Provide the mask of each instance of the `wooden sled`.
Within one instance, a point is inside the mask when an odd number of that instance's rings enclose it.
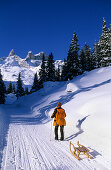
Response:
[[[79,145],[79,140],[77,143],[78,147],[75,147],[70,141],[70,151],[74,157],[78,160],[80,160],[80,157],[79,156],[81,152],[89,158],[91,159],[91,156],[89,155],[89,151],[91,151],[84,146],[80,144]],[[71,146],[73,146],[74,151],[71,150]]]

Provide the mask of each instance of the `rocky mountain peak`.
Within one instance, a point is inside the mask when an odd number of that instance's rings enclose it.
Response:
[[[31,50],[30,52],[29,50],[27,57],[25,58],[34,59],[34,55]]]
[[[14,49],[12,49],[9,54],[9,57],[12,56],[16,55],[15,54]]]
[[[42,60],[44,54],[46,61],[48,58],[44,52],[41,52],[37,54],[33,54],[32,51],[29,51],[27,56],[26,59],[26,60],[30,59],[31,60]]]

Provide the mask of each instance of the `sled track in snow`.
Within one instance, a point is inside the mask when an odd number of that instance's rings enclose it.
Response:
[[[86,158],[80,161],[76,160],[70,153],[69,148],[69,142],[65,141],[61,142],[62,141],[49,141],[49,136],[47,135],[49,131],[49,130],[46,126],[42,125],[41,126],[36,125],[32,125],[32,127],[28,126],[30,125],[21,125],[12,124],[10,127],[8,137],[8,143],[6,149],[6,155],[5,160],[3,163],[2,170],[51,170],[55,169],[60,170],[66,169],[64,170],[94,170],[94,165],[92,168],[91,162],[93,161],[89,160]],[[95,168],[96,170],[96,165]]]

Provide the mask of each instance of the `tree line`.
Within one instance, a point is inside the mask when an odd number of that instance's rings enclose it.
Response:
[[[65,81],[70,80],[77,76],[82,74],[86,71],[90,71],[97,68],[109,66],[111,65],[111,26],[110,24],[110,28],[107,28],[105,19],[103,17],[102,34],[98,42],[96,42],[95,41],[93,51],[89,46],[89,45],[85,43],[84,47],[79,48],[81,47],[78,43],[78,38],[76,33],[73,34],[73,37],[71,43],[69,47],[68,54],[66,59],[64,59],[64,63],[61,70],[59,66],[55,69],[53,53],[50,53],[47,61],[45,60],[45,56],[43,55],[41,66],[41,68],[39,71],[39,79],[37,73],[35,73],[34,78],[33,84],[31,89],[29,93],[27,86],[24,91],[24,89],[22,85],[21,74],[19,73],[17,81],[17,89],[15,89],[15,85],[14,84],[12,85],[10,81],[9,83],[7,91],[6,88],[2,79],[2,76],[0,72],[0,103],[4,103],[5,101],[5,97],[2,97],[7,93],[15,93],[17,97],[17,98],[24,95],[32,93],[38,90],[43,87],[43,83],[47,81]]]
[[[111,65],[111,25],[110,23],[110,28],[107,28],[105,19],[103,17],[102,34],[100,37],[99,41],[94,43],[94,47],[92,51],[88,44],[85,43],[84,47],[81,47],[80,49],[80,45],[78,43],[78,38],[76,33],[73,34],[73,37],[71,42],[66,60],[64,60],[64,65],[62,71],[62,80],[66,80],[70,79],[70,80],[74,78],[74,77],[84,73],[86,71],[90,71],[97,68],[109,66]]]
[[[53,57],[53,55],[54,54],[50,53],[48,59],[48,61],[45,60],[45,56],[43,55],[41,66],[41,69],[39,71],[39,77],[35,72],[33,83],[31,88],[29,92],[28,87],[23,88],[23,83],[21,77],[21,73],[19,73],[16,84],[16,88],[14,83],[13,85],[11,81],[10,81],[8,85],[8,86],[7,90],[4,82],[4,80],[3,82],[1,71],[0,72],[0,104],[4,104],[5,102],[5,98],[7,93],[8,94],[12,93],[16,95],[17,99],[22,96],[30,94],[39,90],[42,88],[43,88],[43,83],[47,81],[57,81],[61,80],[59,78],[60,74],[58,74],[58,68],[56,71],[55,68]]]

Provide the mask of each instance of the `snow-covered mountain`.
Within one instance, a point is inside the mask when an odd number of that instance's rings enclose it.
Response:
[[[41,63],[43,55],[45,56],[45,60],[47,61],[48,57],[44,52],[41,52],[37,54],[33,54],[30,50],[28,53],[28,54],[25,59],[23,59],[16,55],[13,49],[12,49],[8,56],[9,57],[4,57],[0,58],[0,68],[3,76],[3,80],[8,83],[8,81],[16,82],[19,72],[21,72],[21,74],[24,85],[32,85],[33,81],[34,75],[37,71],[38,74],[41,67]],[[59,66],[61,70],[63,63],[64,62],[60,60],[56,60],[55,63],[55,67],[57,68]]]

